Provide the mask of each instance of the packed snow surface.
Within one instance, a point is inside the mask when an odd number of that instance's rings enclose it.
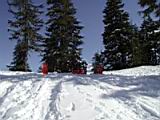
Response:
[[[153,67],[150,66],[146,67],[141,67],[129,69],[118,71],[106,72],[102,75],[83,75],[63,74],[51,73],[44,77],[39,73],[8,72],[2,71],[0,73],[0,120],[160,120],[160,66]]]

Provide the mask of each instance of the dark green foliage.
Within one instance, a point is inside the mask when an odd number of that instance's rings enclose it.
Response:
[[[158,0],[140,0],[139,3],[142,7],[145,7],[144,11],[142,11],[144,18],[143,24],[141,26],[140,37],[142,49],[142,64],[145,65],[156,65],[160,64],[160,1]],[[156,20],[154,20],[150,17],[152,16],[151,13],[154,13],[158,19]]]
[[[27,62],[28,57],[27,59],[28,50],[26,50],[27,48],[26,44],[23,42],[24,43],[18,42],[16,46],[15,47],[14,54],[13,52],[14,56],[13,61],[11,64],[11,66],[8,66],[9,70],[14,71],[31,71]]]
[[[121,69],[129,67],[131,64],[131,45],[132,31],[131,26],[129,22],[129,18],[128,13],[123,10],[124,3],[123,5],[121,1],[122,0],[108,0],[106,3],[106,7],[103,12],[104,14],[104,19],[103,21],[105,25],[105,29],[103,35],[103,41],[105,49],[104,53],[105,55],[105,66],[111,66],[107,68],[109,69]]]
[[[154,12],[157,17],[159,16],[160,18],[160,1],[158,0],[139,0],[139,4],[143,7],[144,7],[146,8],[142,11],[144,14],[144,16],[148,16],[150,13]]]
[[[80,54],[81,56],[81,49],[79,46],[83,43],[81,39],[84,37],[80,36],[80,31],[82,28],[83,27],[79,26],[79,23],[75,17],[76,11],[71,1],[72,0],[48,0],[47,2],[48,6],[48,10],[47,14],[48,18],[46,25],[47,23],[47,31],[46,36],[47,36],[43,43],[44,50],[42,56],[42,62],[47,62],[49,66],[49,72],[57,71],[58,72],[71,72],[72,68],[80,61],[81,61]]]
[[[133,67],[142,65],[143,60],[142,55],[142,46],[140,42],[140,34],[138,29],[139,28],[134,25],[133,28],[133,30],[132,35],[133,33],[132,38],[132,65],[131,66]]]
[[[9,27],[8,31],[9,31],[11,35],[9,39],[12,40],[17,40],[17,44],[14,51],[13,56],[14,56],[13,61],[9,67],[10,71],[11,70],[17,71],[15,70],[22,71],[28,71],[28,66],[27,62],[28,54],[30,50],[39,50],[38,47],[38,45],[43,38],[42,37],[38,32],[42,26],[43,22],[39,17],[42,13],[39,9],[42,8],[42,5],[38,6],[34,5],[33,4],[31,0],[8,0],[9,10],[9,12],[13,15],[13,19],[12,20],[8,20]],[[25,54],[23,54],[19,53],[21,52]]]
[[[142,27],[141,25],[141,30],[140,32],[141,36],[140,40],[141,38],[142,49],[143,61],[143,65],[155,65],[160,64],[159,60],[160,50],[159,52],[160,40],[160,21],[154,21],[149,17],[147,18],[143,21]]]

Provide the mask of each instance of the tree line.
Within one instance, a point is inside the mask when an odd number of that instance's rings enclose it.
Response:
[[[140,4],[144,9],[138,13],[143,17],[143,22],[140,27],[138,27],[130,22],[128,12],[123,9],[124,4],[123,4],[121,0],[107,0],[105,9],[103,10],[104,20],[103,18],[104,28],[104,33],[102,34],[103,38],[104,50],[99,53],[99,52],[95,53],[94,57],[93,58],[93,66],[98,66],[96,65],[102,64],[103,65],[105,70],[116,70],[145,65],[159,65],[160,63],[160,3],[156,0],[141,0],[137,3]]]
[[[13,53],[13,59],[10,65],[8,65],[9,70],[14,71],[31,71],[28,62],[28,57],[31,52],[38,52],[41,56],[41,62],[47,63],[49,72],[71,72],[74,68],[86,65],[86,63],[81,56],[83,40],[83,35],[82,37],[80,33],[83,28],[80,23],[75,16],[76,14],[76,10],[71,0],[46,0],[47,10],[46,14],[43,10],[44,6],[42,4],[38,5],[34,4],[34,1],[30,0],[7,0],[9,11],[12,15],[14,19],[8,20],[9,27],[8,30],[10,34],[9,40],[15,40],[17,44],[15,46]],[[109,70],[122,69],[142,65],[155,65],[160,64],[160,3],[155,0],[147,1],[149,0],[139,0],[138,4],[146,8],[140,12],[143,16],[144,20],[140,28],[140,30],[136,25],[132,25],[129,21],[129,14],[122,9],[124,5],[121,0],[107,0],[105,8],[103,12],[104,18],[103,20],[104,24],[103,42],[104,46],[104,51],[95,54],[93,58],[93,66],[100,64],[104,65],[106,70],[111,69]],[[44,27],[46,28],[45,35],[42,35],[40,31]],[[154,13],[157,20],[152,19],[152,13]],[[42,19],[42,15],[46,16],[47,20]]]

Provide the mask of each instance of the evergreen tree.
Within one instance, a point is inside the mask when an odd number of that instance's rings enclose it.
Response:
[[[137,26],[135,24],[133,27],[132,43],[132,67],[138,66],[142,65],[142,50],[140,40],[140,34]]]
[[[158,0],[139,0],[139,4],[143,7],[144,7],[146,8],[142,11],[144,14],[144,16],[149,16],[147,15],[153,12],[154,12],[157,17],[159,16],[160,18],[160,1]]]
[[[12,20],[8,20],[9,27],[8,31],[10,32],[11,36],[9,39],[12,40],[17,40],[17,44],[13,53],[13,61],[10,66],[8,66],[10,70],[19,71],[30,71],[28,65],[27,61],[28,57],[28,54],[30,50],[38,50],[38,45],[42,39],[42,37],[38,32],[42,26],[43,22],[41,21],[43,20],[38,17],[43,13],[38,9],[42,8],[42,5],[37,6],[33,4],[31,0],[8,0],[9,10],[9,11],[13,16],[14,17]]]
[[[139,3],[143,8],[145,7],[144,11],[142,11],[144,18],[143,24],[141,26],[141,32],[140,30],[141,35],[142,47],[144,62],[143,64],[155,65],[160,64],[160,32],[160,1],[156,0],[140,0]],[[151,17],[151,13],[154,13],[158,19],[157,20],[153,20]]]
[[[15,66],[8,66],[9,68],[9,70],[14,71],[31,71],[27,62],[27,59],[29,58],[26,57],[28,53],[26,49],[28,49],[25,47],[27,47],[25,43],[21,43],[19,40],[17,44],[15,47],[14,54],[13,52],[14,56],[13,61],[11,64]]]
[[[104,19],[103,21],[105,25],[105,29],[103,35],[103,41],[105,49],[104,53],[105,55],[106,60],[105,65],[110,66],[108,69],[121,69],[129,67],[131,63],[131,45],[132,31],[131,26],[129,22],[129,18],[128,13],[123,10],[123,7],[124,5],[121,0],[107,0],[106,5],[106,7],[103,12],[104,14]]]
[[[155,64],[160,65],[160,18],[157,22],[156,20],[157,28],[158,29],[154,31],[156,40],[155,45],[154,43],[155,47],[156,59],[156,60]]]
[[[80,34],[80,30],[83,28],[78,24],[80,23],[75,17],[76,11],[71,0],[47,0],[48,8],[47,17],[48,15],[47,28],[46,39],[44,40],[43,45],[44,49],[42,57],[42,62],[46,62],[49,66],[49,71],[51,72],[55,71],[60,72],[70,72],[79,61],[81,61],[80,54],[81,56],[81,50],[80,45],[83,43],[81,39],[83,38]]]
[[[143,54],[142,52],[143,58],[143,64],[146,65],[155,65],[159,64],[159,57],[160,53],[159,49],[160,43],[160,21],[153,21],[151,17],[147,17],[143,22],[143,24],[141,26],[141,32],[140,30],[141,38],[142,50]]]

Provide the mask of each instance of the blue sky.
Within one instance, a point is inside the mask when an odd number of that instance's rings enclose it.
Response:
[[[76,9],[77,9],[77,13],[76,16],[79,21],[81,21],[81,25],[85,26],[84,27],[84,28],[81,32],[81,33],[84,37],[83,41],[84,41],[82,56],[87,62],[91,63],[91,60],[95,52],[102,50],[103,50],[102,39],[101,33],[102,34],[104,30],[103,25],[104,27],[102,20],[103,20],[103,16],[102,12],[105,6],[105,4],[106,0],[72,0]],[[8,26],[8,19],[13,17],[12,16],[9,12],[8,14],[8,6],[6,2],[8,0],[1,0],[0,3],[0,52],[0,70],[7,70],[6,65],[9,65],[12,60],[12,54],[16,41],[11,41],[7,38],[9,38],[9,33],[7,32]],[[128,11],[130,16],[130,19],[133,24],[137,24],[138,26],[141,24],[142,20],[141,18],[137,13],[140,9],[139,5],[137,5],[137,0],[122,0],[125,4],[124,9]],[[36,71],[40,65],[40,61],[41,59],[38,54],[34,53],[32,53],[29,57],[29,62],[30,66],[33,71]],[[45,3],[44,0],[33,0],[37,3]]]

